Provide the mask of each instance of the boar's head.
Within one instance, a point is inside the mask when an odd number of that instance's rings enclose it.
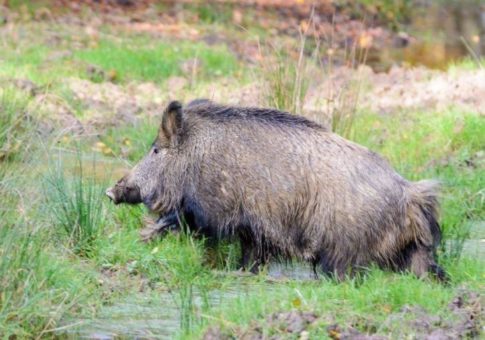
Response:
[[[121,179],[111,188],[107,189],[106,194],[115,204],[123,203],[134,204],[144,203],[152,212],[163,213],[173,210],[180,203],[182,194],[183,162],[180,161],[180,139],[183,128],[183,117],[182,106],[179,102],[175,101],[170,103],[164,112],[158,134],[147,155],[125,176]]]

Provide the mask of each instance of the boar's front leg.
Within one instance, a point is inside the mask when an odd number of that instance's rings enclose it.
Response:
[[[143,241],[146,242],[150,241],[159,236],[162,236],[168,232],[174,230],[180,229],[180,223],[179,216],[177,211],[174,211],[160,217],[156,221],[150,220],[146,220],[146,226],[140,232],[140,236]]]

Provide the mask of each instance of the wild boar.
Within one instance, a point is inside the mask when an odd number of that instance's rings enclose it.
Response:
[[[148,154],[123,178],[113,188],[107,189],[107,195],[116,203],[143,203],[153,212],[160,216],[173,216],[177,211],[185,215],[189,225],[207,235],[218,237],[235,237],[241,242],[242,264],[246,267],[263,263],[270,257],[297,258],[309,262],[324,273],[341,278],[371,264],[395,271],[408,270],[420,278],[431,273],[439,279],[445,279],[445,273],[436,263],[435,250],[441,239],[441,232],[438,219],[437,184],[432,181],[411,182],[403,178],[380,156],[364,147],[328,131],[320,125],[303,117],[271,109],[223,106],[206,100],[196,100],[184,108],[178,101],[171,102],[164,112],[158,134]]]

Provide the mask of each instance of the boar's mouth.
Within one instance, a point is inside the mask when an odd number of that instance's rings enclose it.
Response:
[[[137,204],[142,203],[141,195],[140,194],[140,190],[136,187],[132,187],[117,185],[114,187],[106,190],[106,195],[111,199],[114,204],[124,203],[133,204]]]
[[[118,204],[120,202],[118,202],[114,193],[114,192],[113,188],[108,188],[105,193],[114,204]]]

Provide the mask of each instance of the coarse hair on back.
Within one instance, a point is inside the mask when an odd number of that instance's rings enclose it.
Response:
[[[205,99],[197,99],[192,101],[185,107],[185,111],[189,114],[194,114],[200,117],[210,119],[217,122],[238,121],[247,121],[253,123],[259,123],[274,126],[279,126],[301,128],[308,128],[323,131],[327,131],[323,126],[304,117],[292,114],[288,112],[273,109],[253,107],[246,107],[221,105]]]

